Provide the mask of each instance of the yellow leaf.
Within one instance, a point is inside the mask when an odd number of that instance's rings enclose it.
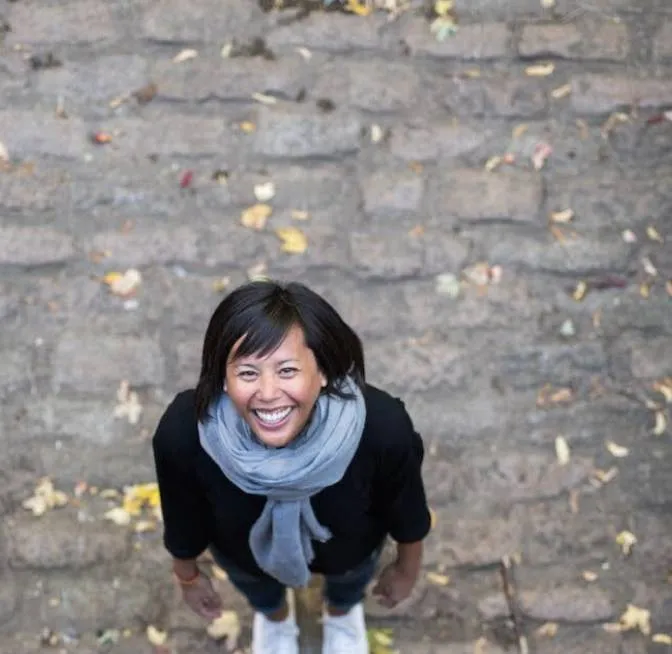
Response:
[[[650,240],[655,241],[662,243],[665,241],[654,226],[648,226],[646,229],[646,233]]]
[[[651,630],[650,623],[650,611],[628,604],[626,610],[620,618],[619,623],[622,631],[627,631],[637,629],[639,629],[643,635],[649,635]]]
[[[640,285],[639,289],[639,292],[642,297],[646,299],[649,298],[651,290],[651,286],[652,286],[650,282],[644,282]]]
[[[384,137],[384,131],[382,127],[376,123],[371,126],[371,142],[376,144],[382,141]]]
[[[484,167],[487,172],[492,172],[498,168],[503,162],[503,157],[499,155],[496,155],[489,158],[486,163]]]
[[[606,446],[608,450],[614,457],[619,458],[623,458],[629,456],[629,449],[623,446],[621,446],[611,441],[607,441]]]
[[[605,484],[611,481],[616,477],[618,473],[618,468],[613,467],[606,471],[597,468],[593,474],[601,484]]]
[[[167,633],[159,630],[155,627],[153,625],[149,625],[146,630],[147,639],[153,646],[158,647],[164,645],[167,639]]]
[[[659,644],[672,645],[672,636],[664,633],[657,633],[652,636],[652,642]]]
[[[305,221],[309,219],[311,217],[310,216],[309,212],[300,210],[292,210],[291,215],[292,219],[301,221]]]
[[[364,17],[370,15],[373,9],[363,0],[348,0],[346,6],[345,5],[346,10],[356,15]]]
[[[542,8],[546,9],[550,9],[554,7],[555,7],[556,1],[557,0],[541,0],[541,4]]]
[[[517,126],[512,130],[512,138],[515,139],[520,138],[527,131],[529,126],[526,124],[522,124]]]
[[[209,636],[215,640],[219,640],[226,639],[226,649],[231,652],[237,648],[237,644],[241,631],[240,621],[238,615],[235,611],[223,611],[220,616],[210,623],[206,630]]]
[[[198,57],[198,52],[193,49],[184,49],[176,55],[173,59],[173,63],[181,63],[188,60]]]
[[[570,449],[568,444],[566,440],[563,436],[557,436],[555,440],[555,445],[556,455],[559,465],[563,466],[568,464],[570,460]]]
[[[250,121],[242,121],[239,126],[241,130],[245,133],[253,133],[256,129],[256,124]]]
[[[558,624],[553,622],[547,622],[539,627],[536,631],[537,635],[544,637],[553,637],[557,635],[558,629]]]
[[[575,301],[581,301],[585,297],[587,290],[587,283],[584,281],[579,281],[574,291],[572,296]]]
[[[131,520],[131,516],[124,508],[120,507],[116,507],[104,513],[104,518],[110,521],[119,526],[126,526],[130,524]]]
[[[551,91],[551,97],[557,100],[562,99],[570,95],[572,91],[572,87],[571,84],[565,84]]]
[[[231,282],[230,277],[223,277],[213,282],[212,287],[214,291],[220,293],[226,290],[230,286]]]
[[[151,482],[152,483],[142,484],[126,487],[123,502],[123,509],[132,516],[138,516],[144,507],[154,508],[160,506],[160,495],[157,483]]]
[[[441,586],[445,586],[449,584],[450,580],[449,576],[432,572],[428,572],[426,575],[427,580],[431,583],[437,585]]]
[[[632,532],[626,531],[622,531],[616,536],[616,540],[617,544],[621,547],[623,552],[626,556],[630,554],[634,545],[638,542],[636,536]]]
[[[549,63],[540,64],[528,66],[525,71],[526,75],[533,77],[545,77],[550,75],[554,72],[555,68],[554,64],[549,62]]]
[[[275,230],[276,235],[281,239],[282,243],[281,247],[282,251],[292,254],[302,254],[307,248],[308,243],[307,238],[303,232],[295,227],[291,226],[289,227],[280,227]]]
[[[436,0],[434,4],[434,10],[437,15],[443,17],[447,16],[454,8],[454,0]]]
[[[266,204],[256,204],[244,210],[241,215],[241,223],[244,227],[258,231],[263,230],[268,219],[272,213],[272,207]]]
[[[464,75],[468,78],[472,79],[476,79],[481,77],[481,70],[478,68],[473,68],[465,71],[464,70]]]
[[[120,495],[119,491],[115,489],[103,489],[98,495],[103,499],[117,499]]]
[[[667,420],[664,412],[659,410],[655,414],[655,422],[653,430],[653,434],[659,436],[663,434],[666,430],[667,426]]]
[[[574,211],[570,208],[564,210],[551,213],[551,218],[552,222],[557,223],[564,224],[568,223],[572,221],[575,215]]]
[[[128,269],[123,274],[118,272],[113,272],[106,274],[103,278],[103,282],[107,284],[113,294],[120,297],[128,297],[133,295],[141,283],[142,279],[141,273],[135,269]]]
[[[266,94],[256,92],[251,95],[252,99],[262,104],[267,105],[273,105],[277,103],[277,98],[273,96]]]
[[[594,572],[588,570],[582,572],[582,576],[584,580],[590,583],[594,582],[598,579],[598,575]]]
[[[275,195],[275,187],[274,182],[270,181],[265,183],[261,183],[254,186],[254,195],[258,202],[263,203],[267,202],[272,199]]]

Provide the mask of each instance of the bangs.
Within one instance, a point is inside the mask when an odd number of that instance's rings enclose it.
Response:
[[[302,326],[299,313],[296,308],[280,298],[275,299],[261,310],[254,311],[242,321],[238,333],[231,335],[231,348],[229,352],[232,361],[251,355],[263,357],[268,355],[278,348],[293,326]],[[242,338],[243,339],[233,353],[234,344]]]

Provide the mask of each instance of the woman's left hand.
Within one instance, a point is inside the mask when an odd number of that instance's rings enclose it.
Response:
[[[377,597],[380,604],[388,608],[392,608],[410,596],[418,576],[418,571],[413,571],[406,569],[397,561],[385,567],[381,573],[373,590],[373,595]]]

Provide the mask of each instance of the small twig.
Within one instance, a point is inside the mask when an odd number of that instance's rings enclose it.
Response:
[[[513,562],[508,555],[502,558],[500,565],[500,571],[503,584],[503,588],[514,630],[518,643],[518,648],[519,654],[529,654],[529,647],[527,639],[524,633],[522,617],[517,598],[516,590],[513,573]]]

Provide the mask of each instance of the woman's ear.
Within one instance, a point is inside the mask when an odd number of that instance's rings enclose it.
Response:
[[[324,388],[327,386],[328,381],[325,375],[321,373],[320,376],[321,383],[321,387]]]

